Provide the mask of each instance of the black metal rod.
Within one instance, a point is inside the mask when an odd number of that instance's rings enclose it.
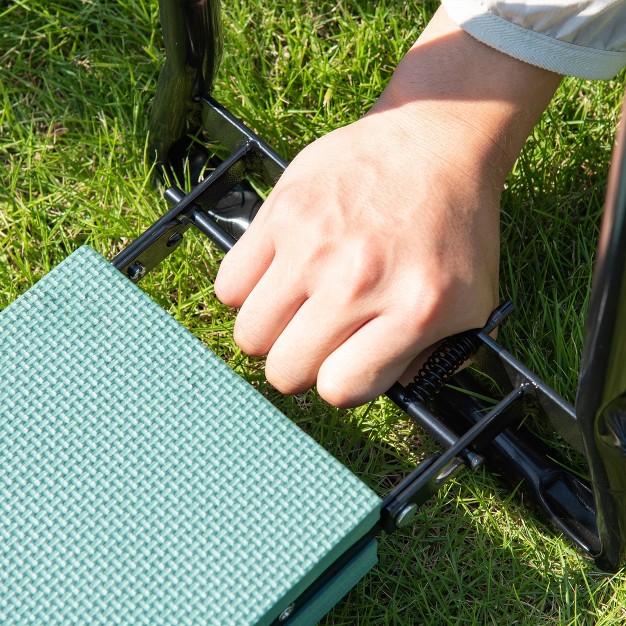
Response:
[[[505,415],[511,407],[521,399],[527,390],[528,386],[524,385],[516,388],[501,401],[478,422],[470,428],[457,440],[455,444],[442,454],[423,472],[416,479],[411,474],[391,492],[385,500],[384,507],[392,517],[397,509],[410,502],[422,503],[421,493],[430,494],[429,484],[439,476],[458,457],[464,449],[468,448],[476,441],[480,440],[482,434],[487,431],[495,431],[494,436],[509,425]]]
[[[457,442],[459,438],[458,434],[437,418],[422,404],[418,402],[410,402],[405,400],[404,388],[400,383],[396,383],[385,393],[390,399],[433,438],[446,448],[450,448]],[[473,470],[477,469],[482,463],[482,457],[471,450],[464,449],[458,457],[463,458],[464,463]]]
[[[182,201],[185,197],[185,193],[179,187],[175,186],[171,186],[164,192],[163,196],[166,201],[172,206],[173,206]]]
[[[414,402],[408,405],[406,410],[407,414],[429,434],[447,448],[451,448],[458,441],[459,437],[456,432],[451,429],[429,412],[423,404]],[[471,450],[465,448],[460,452],[459,456],[471,470],[475,470],[482,464],[483,460],[482,456]]]
[[[481,332],[488,334],[492,332],[497,327],[512,313],[515,308],[515,306],[512,301],[508,300],[498,306],[491,314]]]
[[[201,210],[197,210],[192,213],[191,218],[192,224],[212,240],[222,251],[227,252],[235,245],[236,239],[228,233],[213,219]]]
[[[588,482],[573,473],[552,458],[553,452],[523,425],[509,428],[479,449],[485,455],[488,468],[496,470],[503,480],[514,487],[520,486],[526,498],[534,503],[539,514],[555,526],[589,555],[597,557],[600,548],[592,490]],[[461,372],[452,381],[460,388],[449,388],[435,399],[435,408],[440,415],[454,415],[455,423],[460,421],[466,429],[482,419],[489,404],[466,392],[471,391],[484,395],[488,392],[467,372]]]
[[[204,212],[198,209],[190,214],[190,219],[193,225],[204,234],[224,252],[228,252],[236,243],[236,239],[222,228],[214,219]],[[165,191],[164,198],[172,205],[179,203],[185,198],[184,192],[176,186],[172,186]]]

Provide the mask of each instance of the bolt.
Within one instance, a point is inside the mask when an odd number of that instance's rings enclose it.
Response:
[[[416,515],[418,508],[415,503],[411,503],[403,506],[400,510],[395,517],[395,521],[398,528],[404,527],[410,523]]]
[[[136,261],[129,266],[128,265],[127,274],[128,278],[135,283],[146,275],[147,271],[143,264],[138,261]]]
[[[283,611],[279,616],[278,619],[279,622],[283,622],[290,618],[293,613],[295,609],[295,602],[291,604],[285,609]]]

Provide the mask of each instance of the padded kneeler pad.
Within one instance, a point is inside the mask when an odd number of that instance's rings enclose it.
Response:
[[[276,409],[160,307],[94,251],[83,246],[0,314],[0,624],[112,624],[189,625],[270,624],[343,553],[371,530],[380,516],[380,498]],[[340,598],[329,586],[320,590],[296,623],[314,623]],[[341,581],[343,594],[377,559],[371,542]]]

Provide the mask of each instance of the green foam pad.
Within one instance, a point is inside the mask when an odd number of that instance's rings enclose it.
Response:
[[[371,490],[277,410],[146,295],[91,249],[83,246],[0,314],[0,624],[242,625],[271,623],[336,557],[372,528],[379,518],[380,500]]]

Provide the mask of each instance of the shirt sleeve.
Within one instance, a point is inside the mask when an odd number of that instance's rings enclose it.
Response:
[[[616,75],[626,64],[626,0],[590,0],[584,1],[556,0],[442,0],[442,4],[452,20],[474,38],[502,52],[526,62],[560,74],[590,79],[605,79]]]

